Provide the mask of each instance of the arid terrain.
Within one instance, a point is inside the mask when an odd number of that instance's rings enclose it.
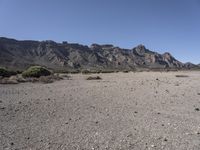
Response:
[[[85,80],[89,76],[97,76],[95,75],[87,75],[77,74],[71,75],[71,79],[60,80],[50,84],[32,83],[22,83],[14,85],[0,85],[0,150],[92,150],[146,150],[150,149],[155,150],[200,150],[200,72],[190,71],[186,72],[141,72],[98,74],[103,80]]]

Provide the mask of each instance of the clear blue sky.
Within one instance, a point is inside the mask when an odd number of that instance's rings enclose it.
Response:
[[[150,49],[162,53],[166,51],[170,52],[178,59],[184,62],[190,61],[194,63],[200,63],[200,0],[0,0],[0,36],[19,39],[48,40],[75,42],[89,45],[93,43],[105,44],[106,43],[113,44],[120,47],[127,48],[131,48],[139,44],[143,44]]]

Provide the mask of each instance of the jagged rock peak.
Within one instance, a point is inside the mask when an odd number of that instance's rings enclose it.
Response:
[[[175,59],[169,52],[166,52],[162,55],[164,59],[170,60]]]
[[[162,55],[164,56],[168,56],[172,57],[172,55],[168,52],[166,52]]]
[[[133,49],[137,52],[137,54],[142,55],[146,52],[146,47],[143,45],[141,44],[139,45]]]
[[[94,43],[89,47],[92,49],[98,49],[102,47],[98,44]]]

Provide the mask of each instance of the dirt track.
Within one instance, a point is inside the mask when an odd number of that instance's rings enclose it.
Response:
[[[153,149],[158,150],[162,149],[169,150],[200,150],[200,72],[173,72],[167,73],[145,72],[140,73],[127,73],[99,74],[103,80],[89,81],[84,79],[90,75],[72,75],[72,80],[64,80],[49,84],[30,83],[26,83],[15,85],[0,85],[0,150],[44,150],[48,149],[55,150],[102,150],[106,149],[115,150],[131,150],[133,149],[138,150]],[[190,77],[178,78],[174,75],[184,74]]]

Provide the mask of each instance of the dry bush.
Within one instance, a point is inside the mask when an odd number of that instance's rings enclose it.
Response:
[[[49,76],[41,76],[38,80],[38,82],[45,83],[54,83],[52,82],[57,81],[63,79],[63,78],[58,75],[51,75]]]
[[[8,77],[0,79],[0,84],[18,84],[19,83],[16,79],[12,77],[13,78],[6,78]]]
[[[190,77],[187,75],[176,75],[176,77],[185,78],[186,77]]]
[[[123,73],[129,73],[129,70],[124,70]]]
[[[85,80],[101,80],[103,79],[99,76],[90,76]]]
[[[0,78],[0,84],[16,84],[26,82],[30,82],[34,83],[38,82],[45,83],[51,83],[55,81],[63,79],[63,78],[59,76],[59,74],[55,75],[45,76],[42,76],[38,78],[35,77],[23,78],[22,75],[18,75],[9,77]]]
[[[71,77],[67,74],[62,74],[64,73],[60,74],[55,74],[53,75],[58,76],[62,78],[66,78],[69,79]]]

